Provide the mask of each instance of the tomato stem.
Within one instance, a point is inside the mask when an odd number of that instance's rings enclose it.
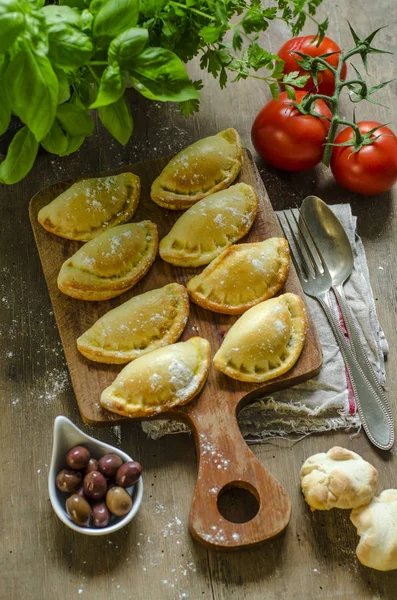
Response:
[[[334,141],[337,134],[338,127],[342,125],[351,127],[354,133],[353,144],[356,148],[363,144],[364,138],[357,124],[353,122],[346,120],[339,115],[339,102],[342,89],[354,85],[359,85],[361,90],[356,92],[358,100],[367,98],[370,94],[379,89],[379,85],[374,88],[368,88],[367,83],[361,78],[360,74],[355,67],[357,77],[353,79],[345,81],[341,79],[342,68],[348,59],[355,55],[360,54],[366,68],[366,63],[367,55],[372,52],[382,52],[375,49],[371,48],[370,43],[372,40],[373,34],[364,40],[360,40],[355,37],[356,46],[348,51],[342,51],[339,56],[338,64],[336,68],[331,66],[326,60],[327,55],[325,55],[313,58],[307,55],[303,57],[311,60],[311,74],[315,81],[318,70],[318,65],[322,65],[334,74],[335,80],[335,88],[334,93],[331,97],[321,93],[307,94],[300,102],[295,104],[296,108],[303,114],[309,114],[315,116],[319,116],[315,110],[315,104],[317,100],[323,100],[328,104],[332,113],[328,134],[324,147],[322,162],[328,167],[330,163]]]

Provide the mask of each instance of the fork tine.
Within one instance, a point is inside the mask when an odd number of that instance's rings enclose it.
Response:
[[[302,286],[305,279],[305,277],[307,277],[306,273],[303,273],[303,270],[296,260],[294,252],[290,246],[290,255],[296,271],[300,280],[302,281]],[[288,238],[285,229],[281,220],[278,215],[276,215],[285,238],[288,240]]]
[[[309,260],[316,277],[320,272],[312,252],[307,242],[305,234],[292,209],[289,209],[292,215],[296,225],[301,237],[305,251]]]
[[[301,220],[306,230],[312,244],[317,254],[322,268],[325,269],[325,261],[319,248],[318,247],[316,242],[305,219],[300,211],[300,210],[297,205],[297,207],[298,211],[300,220]]]
[[[296,260],[294,260],[294,265],[297,272],[302,271],[307,281],[310,275],[310,268],[298,242],[297,238],[296,238],[294,230],[289,219],[286,211],[283,212],[286,221],[288,225],[290,233],[299,256],[301,262],[301,266],[298,265]],[[293,253],[291,248],[291,255],[293,258]]]

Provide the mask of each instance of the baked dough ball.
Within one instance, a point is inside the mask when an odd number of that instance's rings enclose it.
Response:
[[[369,503],[374,495],[378,476],[377,470],[359,455],[349,450],[337,446],[332,448],[326,453],[315,454],[307,459],[301,468],[301,486],[306,501],[313,510],[329,510],[333,508],[348,509],[354,509]]]
[[[358,534],[361,538],[356,550],[357,557],[362,564],[368,567],[382,571],[397,569],[397,489],[384,490],[379,496],[373,498],[369,505],[353,510],[350,519],[357,529]]]

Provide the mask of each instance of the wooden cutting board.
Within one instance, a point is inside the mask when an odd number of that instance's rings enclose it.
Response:
[[[266,384],[245,383],[233,380],[211,367],[207,382],[200,395],[187,405],[160,416],[181,420],[188,423],[194,432],[199,460],[198,476],[191,509],[189,526],[193,536],[203,544],[218,549],[230,549],[257,544],[280,533],[288,523],[291,509],[289,499],[284,489],[254,456],[241,436],[236,417],[238,411],[252,399],[280,389],[292,386],[316,375],[322,365],[322,353],[314,323],[308,313],[308,334],[302,354],[293,369],[284,375]],[[200,269],[175,267],[165,262],[158,256],[148,274],[131,290],[109,301],[89,302],[73,299],[59,292],[56,282],[61,264],[81,247],[81,243],[60,238],[45,231],[36,219],[39,210],[80,178],[76,178],[49,186],[37,193],[30,202],[30,217],[43,269],[77,401],[83,421],[91,425],[113,425],[124,419],[101,408],[99,401],[101,391],[112,382],[124,365],[107,365],[91,362],[77,352],[76,339],[102,315],[131,297],[174,281],[184,284]],[[168,232],[181,213],[163,209],[150,200],[150,185],[170,159],[165,157],[98,174],[107,175],[130,171],[141,178],[141,199],[133,221],[148,219],[157,224],[160,239]],[[250,154],[244,149],[244,164],[238,180],[254,186],[259,197],[259,210],[251,232],[240,242],[255,242],[282,234],[265,188]],[[190,316],[181,341],[197,335],[209,340],[213,355],[219,347],[225,335],[238,317],[213,313],[191,303]],[[218,508],[218,499],[225,491],[236,487],[245,489],[257,499],[258,512],[248,523],[232,523],[222,516]],[[290,291],[305,298],[292,264],[283,292]]]

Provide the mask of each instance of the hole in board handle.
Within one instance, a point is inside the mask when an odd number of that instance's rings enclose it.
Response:
[[[235,523],[245,523],[250,521],[255,517],[259,510],[260,505],[258,492],[253,486],[246,482],[238,481],[233,481],[224,486],[220,491],[217,500],[218,510],[223,517],[230,522]]]

